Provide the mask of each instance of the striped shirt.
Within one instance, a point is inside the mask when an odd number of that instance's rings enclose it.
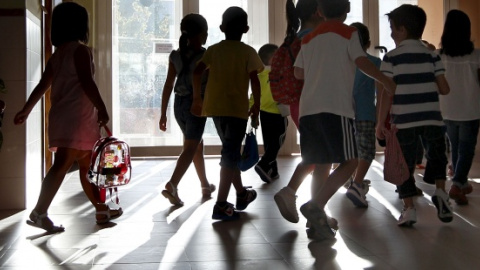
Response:
[[[387,76],[391,77],[397,85],[390,112],[391,116],[391,123],[395,124],[399,129],[428,125],[443,126],[443,121],[440,110],[438,88],[435,77],[446,73],[440,57],[435,53],[431,51],[418,40],[403,40],[397,47],[397,48],[386,54],[382,62],[380,70]]]

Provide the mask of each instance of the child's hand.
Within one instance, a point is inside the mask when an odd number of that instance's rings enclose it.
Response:
[[[258,117],[258,116],[255,118],[254,119],[252,115],[251,120],[251,127],[255,129],[257,129],[259,124]]]
[[[109,116],[107,111],[105,110],[100,110],[99,109],[97,118],[98,116],[97,122],[99,125],[100,126],[106,126],[109,121]]]
[[[165,132],[166,130],[167,118],[166,116],[162,114],[159,121],[159,128],[160,130]]]
[[[376,138],[380,140],[384,140],[385,139],[385,135],[384,133],[386,128],[385,125],[378,124],[376,128]]]
[[[24,111],[25,110],[22,110],[16,114],[14,118],[14,123],[15,125],[19,125],[24,123],[28,117],[29,113]]]
[[[260,109],[260,105],[255,103],[250,107],[250,108],[248,113],[252,120],[255,119],[257,119],[259,114]]]
[[[190,112],[194,115],[200,117],[201,115],[202,109],[202,105],[203,105],[201,100],[195,100],[195,98],[192,104]]]

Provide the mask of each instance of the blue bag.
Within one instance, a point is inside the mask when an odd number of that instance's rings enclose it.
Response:
[[[259,160],[258,144],[256,138],[255,130],[252,127],[251,130],[246,135],[242,153],[241,158],[238,164],[238,168],[242,171],[246,171],[256,165]]]

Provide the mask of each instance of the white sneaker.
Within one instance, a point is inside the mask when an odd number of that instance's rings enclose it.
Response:
[[[293,223],[298,223],[299,219],[298,210],[297,212],[296,205],[296,197],[295,193],[292,189],[288,187],[284,187],[278,192],[274,195],[274,199],[280,212],[285,219]]]
[[[402,211],[401,216],[400,216],[397,224],[399,225],[397,226],[412,226],[415,222],[416,224],[416,209],[414,208],[405,208]]]
[[[368,207],[368,203],[366,200],[366,194],[368,191],[368,185],[362,184],[360,188],[356,183],[352,183],[348,189],[346,193],[347,198],[348,198],[352,201],[355,206],[364,208]]]
[[[444,191],[441,189],[436,189],[432,197],[432,201],[436,207],[437,209],[437,215],[439,219],[443,222],[451,222],[453,219],[453,212],[450,205],[449,198],[448,194]]]

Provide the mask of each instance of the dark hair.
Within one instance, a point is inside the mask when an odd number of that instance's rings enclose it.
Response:
[[[269,65],[269,62],[275,52],[278,48],[278,46],[274,44],[265,44],[259,49],[258,54],[264,65]]]
[[[368,44],[370,42],[370,38],[369,31],[368,27],[363,24],[359,22],[356,22],[349,25],[356,28],[358,32],[360,39],[360,41],[362,48],[365,48]]]
[[[337,18],[347,13],[350,3],[348,0],[317,0],[318,4],[319,7],[322,13],[325,18]]]
[[[234,6],[227,8],[227,10],[223,13],[222,20],[222,25],[224,28],[224,32],[227,34],[240,34],[244,33],[245,30],[248,25],[248,16],[246,12],[241,8],[239,7]]]
[[[182,33],[179,40],[179,48],[180,54],[182,61],[182,70],[178,73],[181,73],[189,69],[189,65],[192,59],[190,49],[189,51],[188,45],[190,38],[194,37],[204,32],[208,32],[208,25],[206,20],[203,16],[199,14],[194,14],[192,13],[185,16],[182,20],[180,24],[180,29]]]
[[[292,43],[296,36],[301,24],[305,21],[310,19],[314,15],[317,10],[318,5],[316,0],[299,0],[296,6],[294,5],[293,0],[286,0],[286,15],[287,23],[286,36],[284,42],[288,44]]]
[[[51,37],[52,44],[56,47],[58,47],[66,42],[75,41],[80,41],[88,44],[89,37],[88,14],[86,9],[82,6],[73,2],[64,2],[55,7],[52,14]]]
[[[423,33],[426,23],[427,17],[425,11],[421,8],[415,5],[404,4],[389,13],[386,14],[391,22],[393,22],[394,26],[398,28],[403,26],[407,32],[408,38],[419,39],[422,37]]]
[[[440,52],[453,57],[457,56],[461,56],[469,54],[474,50],[474,45],[471,39],[471,23],[469,18],[467,14],[459,10],[450,10],[447,15],[441,39],[441,48]]]

